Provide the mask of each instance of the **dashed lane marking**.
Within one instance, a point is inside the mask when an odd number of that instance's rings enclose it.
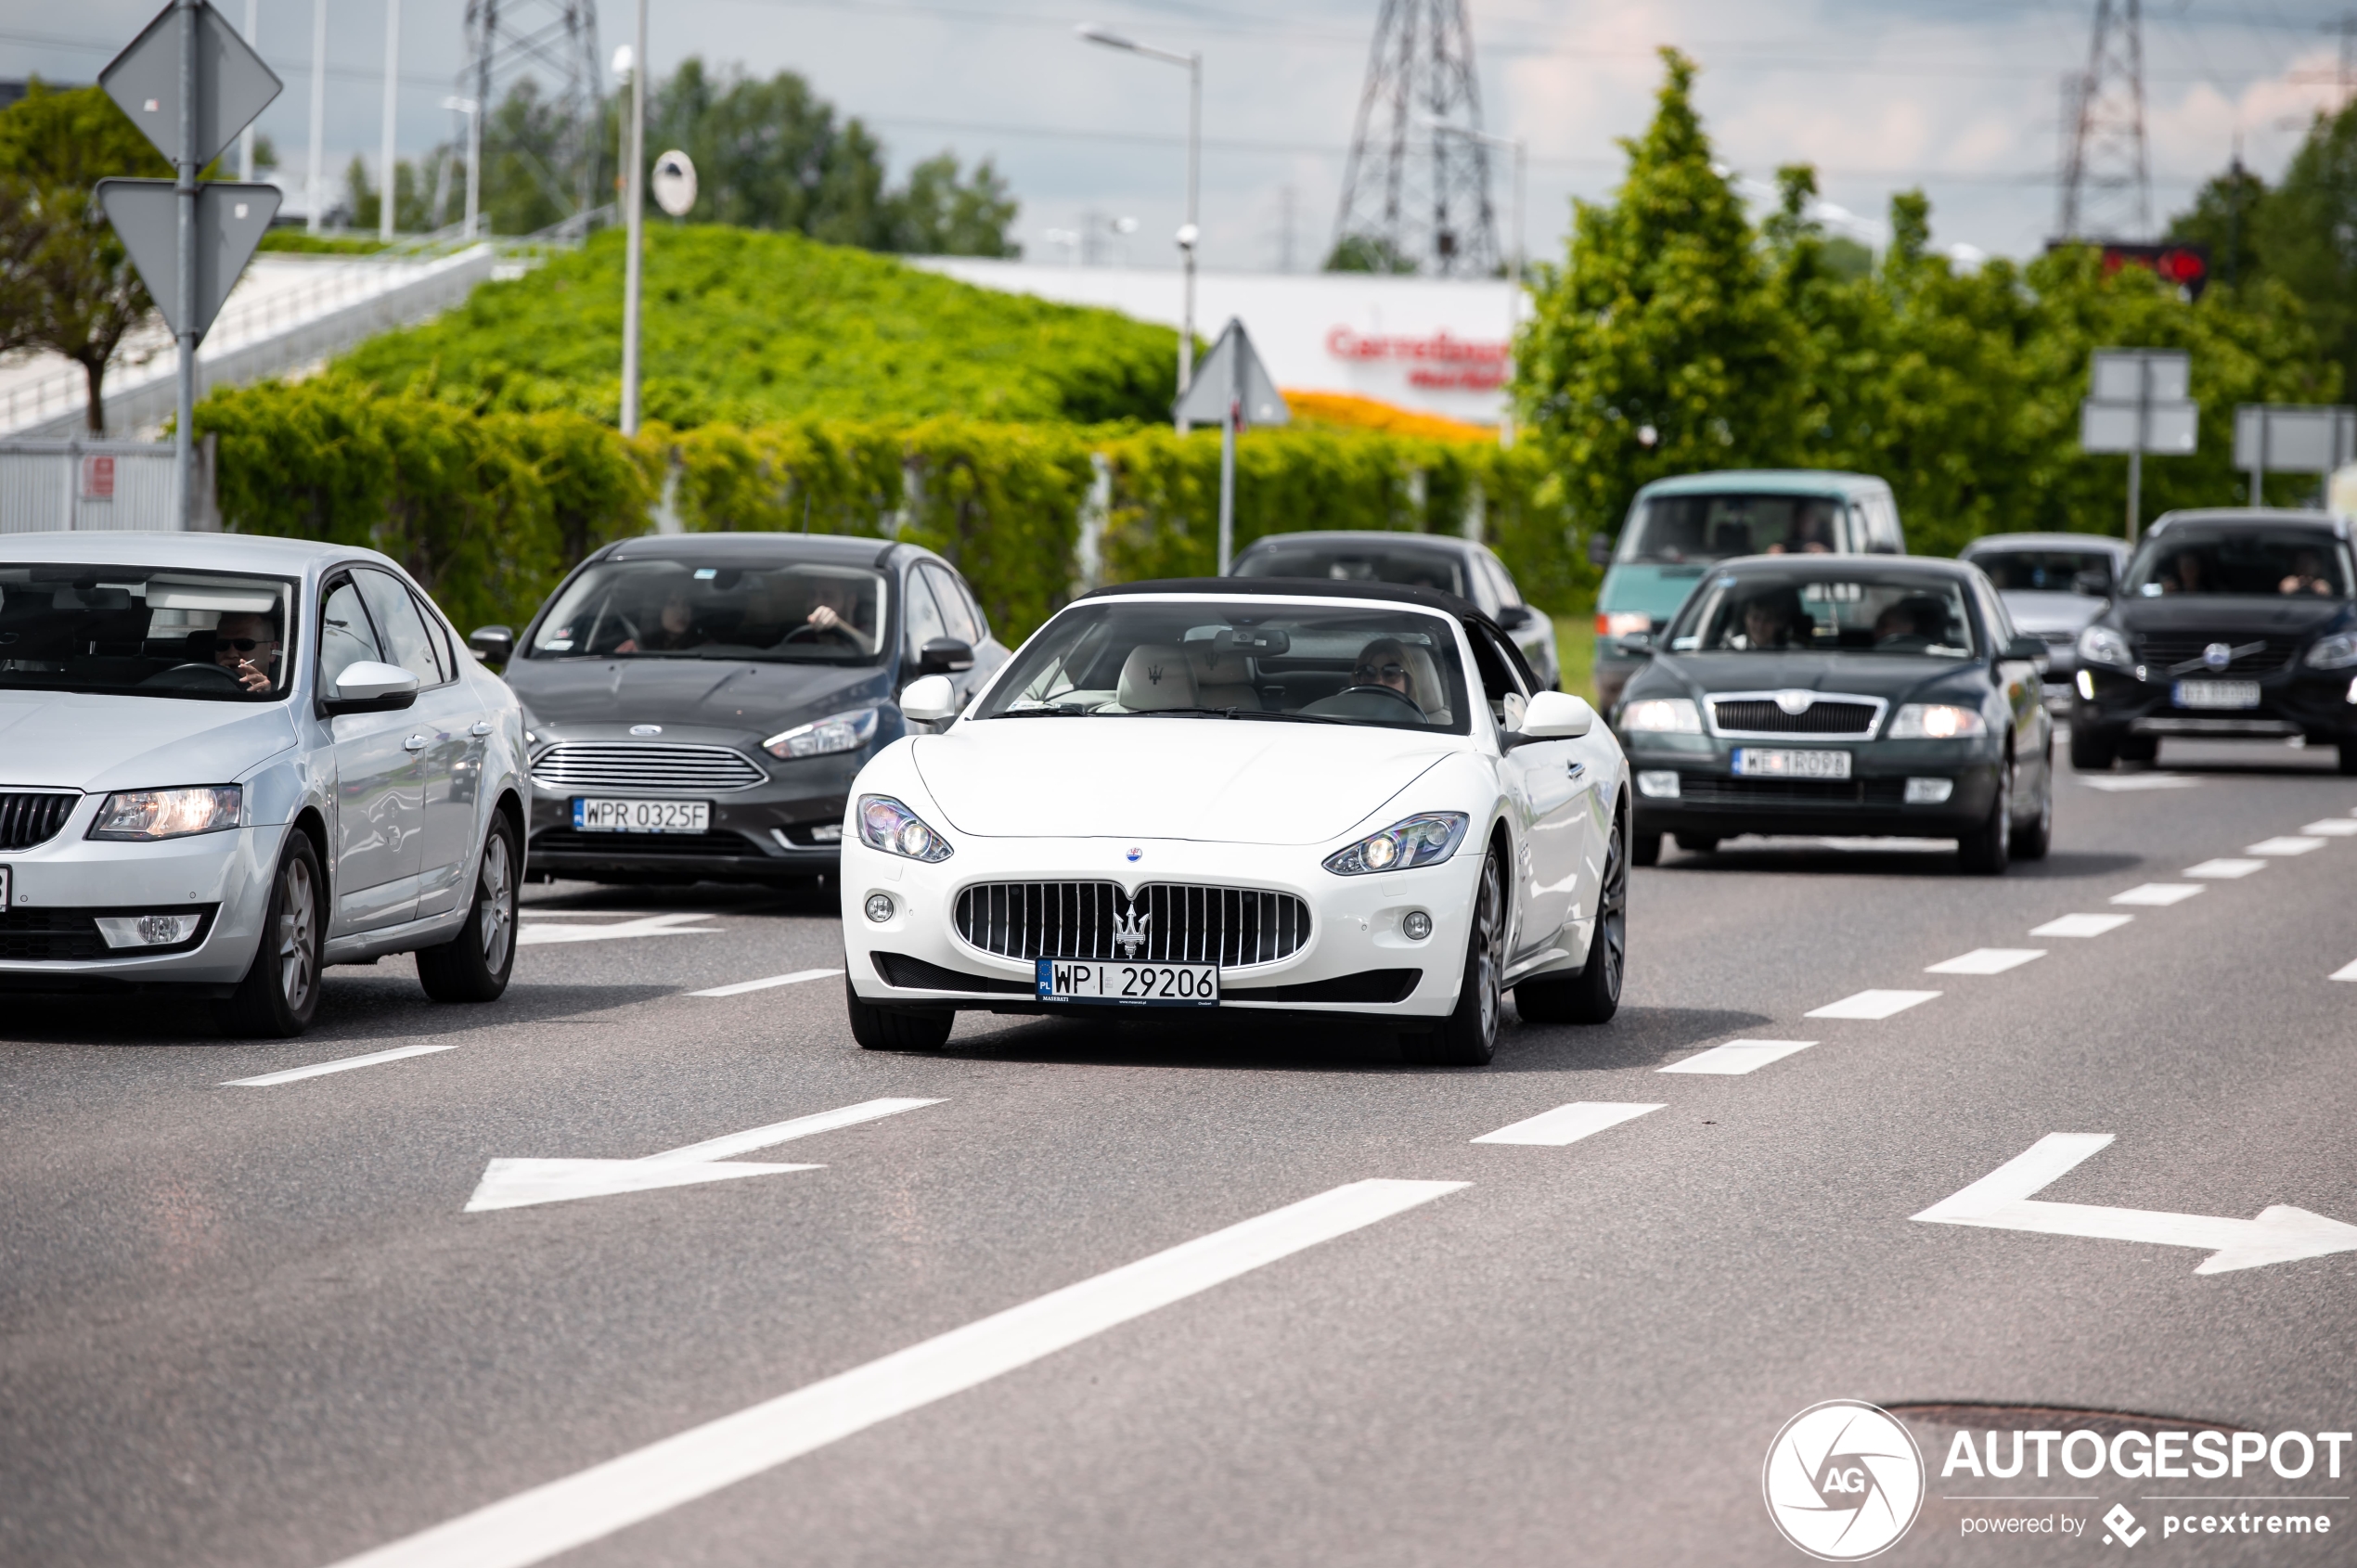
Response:
[[[689,992],[689,996],[702,997],[727,997],[771,988],[843,975],[844,971],[839,969],[815,969]]]
[[[2299,855],[2323,847],[2326,840],[2320,837],[2277,836],[2246,846],[2246,854],[2262,856],[2277,857]]]
[[[2328,837],[2339,837],[2357,836],[2357,817],[2324,818],[2305,824],[2299,831],[2303,834]]]
[[[2101,935],[2132,922],[2134,917],[2123,914],[2075,913],[2057,918],[2032,929],[2029,933],[2036,936],[2067,938],[2090,938]]]
[[[1721,1075],[1743,1075],[1817,1044],[1819,1042],[1797,1040],[1738,1039],[1730,1041],[1659,1069],[1660,1073]]]
[[[2185,869],[2183,874],[2187,877],[2209,880],[2234,880],[2248,876],[2265,868],[2266,860],[2224,857],[2208,860]]]
[[[1622,1102],[1573,1102],[1471,1139],[1475,1143],[1539,1146],[1565,1146],[1664,1107],[1660,1104]]]
[[[2045,956],[2045,950],[1994,948],[1981,948],[1927,967],[1925,973],[1971,975],[1993,975],[2013,970]]]
[[[2127,792],[2190,788],[2196,787],[2202,782],[2199,778],[2170,774],[2133,774],[2108,778],[2081,778],[2079,782],[2088,788],[2107,792]]]
[[[414,1045],[224,1082],[220,1086],[271,1086],[455,1048],[444,1045]]]
[[[1939,996],[1940,991],[1869,989],[1808,1012],[1805,1017],[1852,1020],[1883,1020]]]
[[[340,1568],[526,1568],[733,1484],[874,1425],[967,1390],[1157,1310],[1323,1242],[1379,1223],[1470,1185],[1463,1182],[1373,1179],[1350,1183],[1084,1280],[778,1397],[753,1406],[349,1559]]]
[[[2145,906],[2169,906],[2197,895],[2205,889],[2198,883],[2144,883],[2112,896],[2108,901],[2113,904]]]
[[[519,945],[593,942],[642,937],[719,933],[716,927],[689,927],[689,922],[713,919],[710,914],[679,912],[650,915],[625,919],[612,925],[594,926],[547,923],[546,919],[520,929],[516,939]]]

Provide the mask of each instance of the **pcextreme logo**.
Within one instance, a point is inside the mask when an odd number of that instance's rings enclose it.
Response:
[[[1850,1400],[1830,1400],[1811,1407],[1791,1419],[1771,1442],[1763,1469],[1763,1493],[1771,1520],[1788,1541],[1810,1557],[1827,1562],[1852,1562],[1871,1558],[1900,1541],[1918,1517],[1925,1497],[1925,1463],[1913,1437],[1897,1420],[1876,1406]]]

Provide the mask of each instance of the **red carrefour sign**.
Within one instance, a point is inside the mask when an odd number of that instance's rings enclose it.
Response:
[[[1399,361],[1408,365],[1407,381],[1415,387],[1488,392],[1502,386],[1508,374],[1509,346],[1504,341],[1471,341],[1455,337],[1444,329],[1428,336],[1362,334],[1338,325],[1326,335],[1327,351],[1336,358],[1353,362]]]

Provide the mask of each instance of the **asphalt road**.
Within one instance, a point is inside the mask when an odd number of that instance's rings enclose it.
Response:
[[[9,1001],[0,1040],[0,1562],[321,1568],[382,1547],[377,1563],[775,1564],[1797,1563],[1762,1504],[1761,1464],[1780,1426],[1819,1400],[1866,1399],[1903,1415],[1930,1461],[1929,1502],[1888,1562],[2041,1562],[2106,1551],[2100,1514],[2119,1502],[2152,1523],[2154,1481],[1940,1477],[1951,1428],[2099,1423],[2088,1411],[2307,1433],[2357,1427],[2357,1253],[2197,1275],[2202,1248],[1913,1220],[2057,1133],[2113,1135],[2037,1193],[2041,1202],[2247,1220],[2279,1203],[2357,1222],[2357,1044],[2349,1022],[2357,838],[2303,828],[2357,820],[2357,790],[2321,752],[2171,745],[2159,772],[2062,781],[2053,857],[1996,880],[1963,878],[1940,849],[1746,841],[1636,874],[1627,1005],[1601,1029],[1510,1026],[1489,1070],[1418,1069],[1349,1033],[966,1017],[940,1057],[865,1054],[851,1044],[832,973],[728,996],[695,992],[841,966],[830,900],[712,889],[532,888],[516,984],[496,1006],[431,1005],[404,959],[330,971],[318,1028],[300,1042],[227,1045],[175,1009]],[[494,1160],[635,1162],[676,1150],[680,1160],[816,1166],[468,1213]],[[2253,1563],[2357,1561],[2357,1482],[2310,1477],[2179,1484],[2178,1492],[2308,1498],[2340,1532],[2326,1537],[2143,1537],[2136,1556]],[[1473,1140],[1578,1103],[1655,1107],[1561,1145]],[[691,1146],[881,1099],[934,1101],[756,1148]],[[1812,1041],[1750,1072],[1663,1072],[1735,1039]],[[1962,1521],[2013,1512],[2076,1517],[2083,1536],[1968,1538]],[[656,1179],[619,1165],[515,1166],[487,1186]],[[1864,991],[1937,992],[1882,1019],[1807,1016]],[[1979,949],[2040,952],[1998,973],[1926,972]],[[230,1083],[411,1047],[419,1053],[268,1085]],[[2133,918],[2093,935],[2031,933],[2071,914]],[[2200,888],[2173,904],[2114,902],[2153,883]],[[2186,876],[2218,859],[2256,863],[2240,876]]]

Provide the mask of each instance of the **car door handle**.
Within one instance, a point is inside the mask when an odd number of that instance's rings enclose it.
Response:
[[[429,744],[430,739],[425,733],[417,733],[406,738],[403,743],[405,751],[415,752],[423,750]]]
[[[1568,762],[1567,768],[1568,776],[1574,778],[1579,778],[1585,772],[1585,763],[1576,760]]]
[[[485,737],[492,733],[496,726],[492,721],[486,719],[476,721],[470,728],[470,735],[476,738]]]

